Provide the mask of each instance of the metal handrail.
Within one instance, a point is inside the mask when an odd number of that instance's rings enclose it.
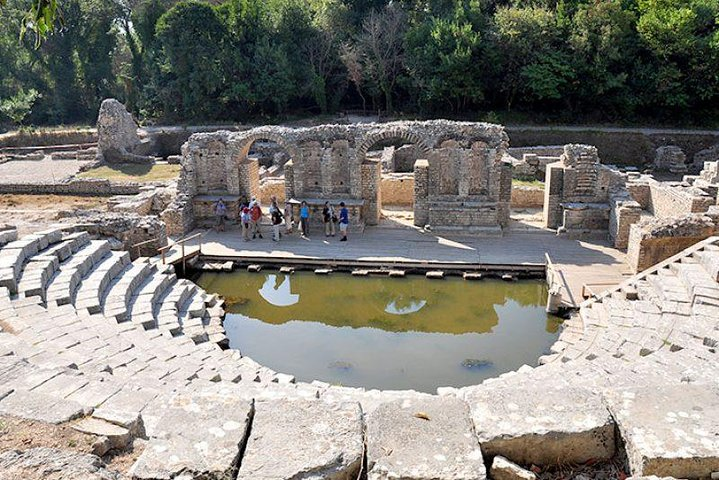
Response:
[[[183,271],[184,276],[186,269],[185,243],[189,241],[199,237],[200,239],[198,246],[198,255],[201,254],[202,240],[202,233],[197,233],[195,234],[178,240],[172,244],[169,244],[166,246],[158,248],[159,253],[160,252],[163,265],[166,263],[166,252],[171,248],[177,245],[180,245],[181,251],[181,255]]]
[[[140,257],[140,247],[144,245],[152,243],[157,242],[158,238],[148,240],[132,245],[130,248],[131,251],[133,248],[137,248],[137,256]]]

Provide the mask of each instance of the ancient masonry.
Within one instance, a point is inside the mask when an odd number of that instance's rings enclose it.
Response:
[[[321,383],[295,383],[291,376],[273,372],[232,350],[222,350],[222,303],[189,282],[177,279],[171,268],[143,258],[131,262],[126,252],[110,251],[107,241],[91,240],[85,232],[50,230],[16,240],[15,230],[3,230],[0,237],[0,413],[57,424],[75,419],[73,428],[88,435],[97,455],[125,446],[134,438],[148,439],[129,476],[135,479],[203,478],[308,478],[355,479],[362,467],[371,479],[484,479],[489,464],[498,476],[500,470],[604,460],[626,454],[631,474],[701,479],[719,470],[719,361],[719,238],[705,240],[593,300],[584,303],[575,318],[565,322],[561,336],[537,367],[526,366],[476,386],[439,389],[437,396],[408,391],[369,391]],[[44,455],[48,452],[32,450],[0,454],[0,475]],[[67,454],[51,451],[56,458]],[[88,460],[74,459],[81,466]]]
[[[414,202],[415,224],[421,226],[428,224],[440,229],[500,233],[509,221],[509,205],[511,194],[511,164],[502,160],[509,141],[501,126],[487,124],[435,120],[422,122],[399,122],[380,124],[326,125],[308,128],[260,127],[242,132],[221,132],[193,135],[183,147],[182,171],[178,198],[172,209],[179,213],[171,231],[192,225],[212,216],[211,205],[221,197],[228,202],[232,216],[241,200],[259,195],[259,168],[257,159],[247,155],[256,140],[273,140],[288,152],[290,160],[284,164],[285,197],[297,205],[303,200],[316,210],[327,200],[335,202],[343,201],[349,206],[352,224],[378,224],[382,202],[381,193],[381,160],[366,156],[368,149],[382,141],[397,138],[414,143],[420,154],[414,165]]]
[[[99,112],[97,124],[98,134],[98,158],[108,163],[150,163],[156,159],[149,155],[152,148],[152,143],[145,139],[141,139],[138,133],[138,126],[123,104],[115,99],[107,99],[102,102]]]

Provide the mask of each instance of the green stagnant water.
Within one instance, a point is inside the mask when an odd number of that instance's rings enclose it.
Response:
[[[223,295],[227,300],[225,326],[231,347],[276,371],[294,375],[301,381],[320,380],[339,385],[386,389],[413,389],[433,393],[438,386],[462,386],[475,384],[526,364],[534,365],[538,357],[547,351],[558,335],[560,319],[545,313],[546,287],[542,281],[503,282],[498,280],[466,281],[455,277],[439,281],[416,276],[399,279],[383,277],[353,277],[347,274],[317,275],[310,273],[281,274],[275,271],[257,273],[204,273],[196,280],[205,290]]]

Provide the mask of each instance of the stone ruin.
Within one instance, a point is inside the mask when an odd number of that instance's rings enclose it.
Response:
[[[157,159],[150,155],[153,147],[150,140],[140,138],[137,124],[121,102],[115,99],[105,99],[102,103],[99,111],[97,123],[98,137],[98,159],[112,164],[121,163],[150,163]]]
[[[585,235],[609,230],[611,212],[610,199],[613,195],[620,195],[625,181],[624,177],[618,171],[600,163],[596,147],[585,145],[571,144],[565,146],[559,161],[546,166],[545,198],[543,216],[544,226],[572,235]]]
[[[183,217],[177,224],[190,225],[212,217],[212,205],[221,197],[227,201],[230,216],[235,216],[241,200],[259,196],[259,167],[257,159],[248,154],[257,140],[270,140],[282,146],[291,159],[284,164],[285,182],[285,195],[298,209],[300,201],[306,201],[316,212],[327,199],[337,203],[344,200],[350,211],[351,223],[356,226],[375,225],[379,222],[382,203],[380,186],[381,160],[367,156],[367,151],[374,145],[394,138],[414,143],[421,156],[414,164],[415,192],[414,212],[416,225],[444,229],[479,232],[500,233],[509,221],[509,205],[511,194],[511,164],[503,160],[509,139],[501,126],[491,124],[434,120],[421,122],[396,122],[381,124],[324,125],[310,128],[291,128],[275,126],[260,127],[241,132],[222,132],[195,134],[183,147],[182,171],[178,199],[171,208]]]
[[[654,164],[654,169],[661,171],[668,171],[672,173],[687,173],[686,156],[679,146],[668,145],[670,146],[662,146],[656,149]]]

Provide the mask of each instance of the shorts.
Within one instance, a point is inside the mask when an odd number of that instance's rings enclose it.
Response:
[[[340,232],[345,233],[346,233],[348,228],[348,224],[346,223],[340,223],[339,226]]]

